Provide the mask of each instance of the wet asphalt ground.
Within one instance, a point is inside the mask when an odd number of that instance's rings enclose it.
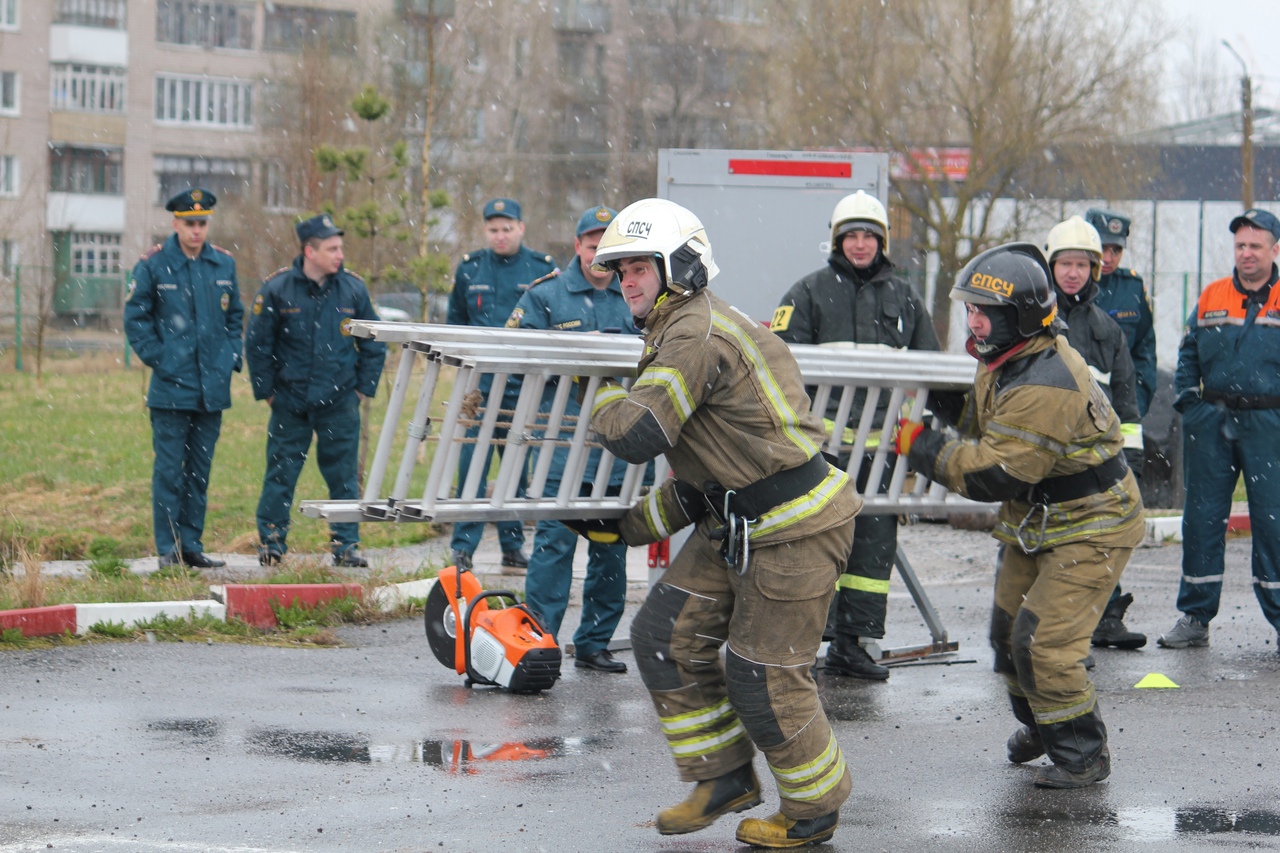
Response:
[[[678,781],[628,650],[617,655],[632,667],[621,677],[566,667],[556,687],[536,697],[466,687],[429,652],[419,620],[341,629],[344,648],[297,650],[226,644],[101,642],[49,650],[0,652],[0,851],[64,851],[650,851],[668,853],[746,850],[733,839],[736,814],[697,834],[662,838],[653,827],[654,812],[683,798],[689,787]],[[902,542],[959,651],[947,664],[897,666],[886,684],[819,676],[819,687],[856,782],[830,850],[1187,851],[1280,848],[1280,655],[1249,586],[1249,538],[1230,540],[1223,602],[1208,648],[1173,651],[1156,648],[1155,637],[1173,625],[1180,558],[1178,545],[1136,550],[1122,584],[1137,598],[1126,622],[1152,639],[1140,652],[1098,651],[1094,676],[1111,736],[1111,779],[1080,791],[1040,791],[1030,784],[1035,769],[1008,764],[1003,744],[1015,726],[986,643],[995,544],[986,534],[918,524],[902,531]],[[929,633],[896,575],[890,600],[888,647],[924,643]],[[644,551],[636,551],[622,636],[645,590]],[[1179,689],[1134,689],[1140,678],[1154,671],[1173,679]],[[776,810],[776,792],[765,776],[765,803],[749,814],[764,817]],[[520,579],[491,575],[488,586],[520,586]],[[496,551],[478,555],[479,569],[493,568]],[[564,624],[570,632],[579,612],[572,607]]]

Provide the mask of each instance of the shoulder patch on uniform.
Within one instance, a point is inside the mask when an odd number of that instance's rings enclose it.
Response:
[[[212,248],[216,251],[226,255],[230,257],[234,257],[230,251],[222,247],[215,244],[210,244]]]
[[[163,248],[163,243],[157,243],[141,255],[139,259],[145,260],[153,256]]]
[[[1058,388],[1070,391],[1078,391],[1079,387],[1071,371],[1055,348],[1049,348],[1027,358],[1008,363],[997,381],[997,390],[1001,393],[1023,385],[1031,385]]]
[[[523,309],[517,307],[509,317],[505,324],[505,328],[519,328],[524,313]]]
[[[788,330],[795,309],[795,305],[781,305],[774,312],[770,325],[770,329],[775,332],[782,332]]]
[[[263,309],[264,303],[264,297],[260,292],[256,297],[253,304],[252,311],[253,315],[260,315]]]

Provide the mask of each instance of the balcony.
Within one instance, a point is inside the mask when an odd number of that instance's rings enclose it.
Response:
[[[553,6],[553,28],[558,31],[597,33],[607,33],[611,30],[612,16],[610,7],[600,2],[591,2],[591,0],[561,0]]]
[[[440,18],[454,17],[456,4],[455,0],[397,0],[397,10],[401,16],[410,16]]]
[[[96,28],[122,30],[126,29],[126,0],[56,0],[54,10],[53,23]]]

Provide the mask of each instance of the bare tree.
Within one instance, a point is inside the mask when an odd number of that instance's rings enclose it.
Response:
[[[1240,92],[1239,76],[1226,66],[1223,59],[1225,49],[1218,40],[1194,29],[1186,29],[1170,47],[1170,52],[1176,57],[1172,64],[1173,76],[1164,106],[1171,121],[1181,123],[1218,115],[1238,112]]]
[[[1009,238],[1019,223],[996,220],[992,198],[1033,199],[1036,187],[1070,185],[1078,191],[1110,196],[1133,165],[1107,143],[1154,112],[1155,55],[1161,36],[1141,3],[1113,5],[1085,0],[901,0],[888,5],[877,0],[808,0],[778,24],[789,44],[777,69],[782,82],[774,89],[788,94],[771,105],[777,141],[790,146],[869,147],[890,152],[899,166],[892,183],[895,203],[925,226],[916,243],[919,250],[937,253],[939,282],[947,282],[974,255]],[[942,169],[929,150],[936,147],[966,148],[967,166],[961,175]],[[941,338],[946,339],[950,306],[947,286],[936,288],[932,313]],[[1065,148],[1089,152],[1070,159],[1055,154]]]

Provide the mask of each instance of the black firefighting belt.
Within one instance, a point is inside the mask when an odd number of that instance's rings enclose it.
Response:
[[[749,560],[749,526],[773,508],[803,496],[822,482],[828,474],[831,464],[823,454],[817,454],[800,466],[779,472],[739,489],[727,489],[711,480],[704,484],[703,491],[712,513],[722,525],[711,532],[710,538],[721,542],[720,553],[729,567],[745,574]]]
[[[1129,470],[1128,464],[1121,453],[1098,465],[1074,474],[1048,478],[1032,486],[1026,493],[1025,500],[1032,506],[1015,533],[1019,545],[1027,554],[1035,554],[1041,549],[1048,522],[1048,505],[1067,502],[1102,493],[1124,479]],[[1038,535],[1033,543],[1024,539],[1024,533],[1036,533],[1031,520],[1038,510],[1041,516]]]
[[[1249,394],[1229,394],[1205,388],[1202,393],[1202,400],[1209,403],[1221,403],[1227,407],[1236,410],[1252,410],[1280,408],[1280,396]]]

